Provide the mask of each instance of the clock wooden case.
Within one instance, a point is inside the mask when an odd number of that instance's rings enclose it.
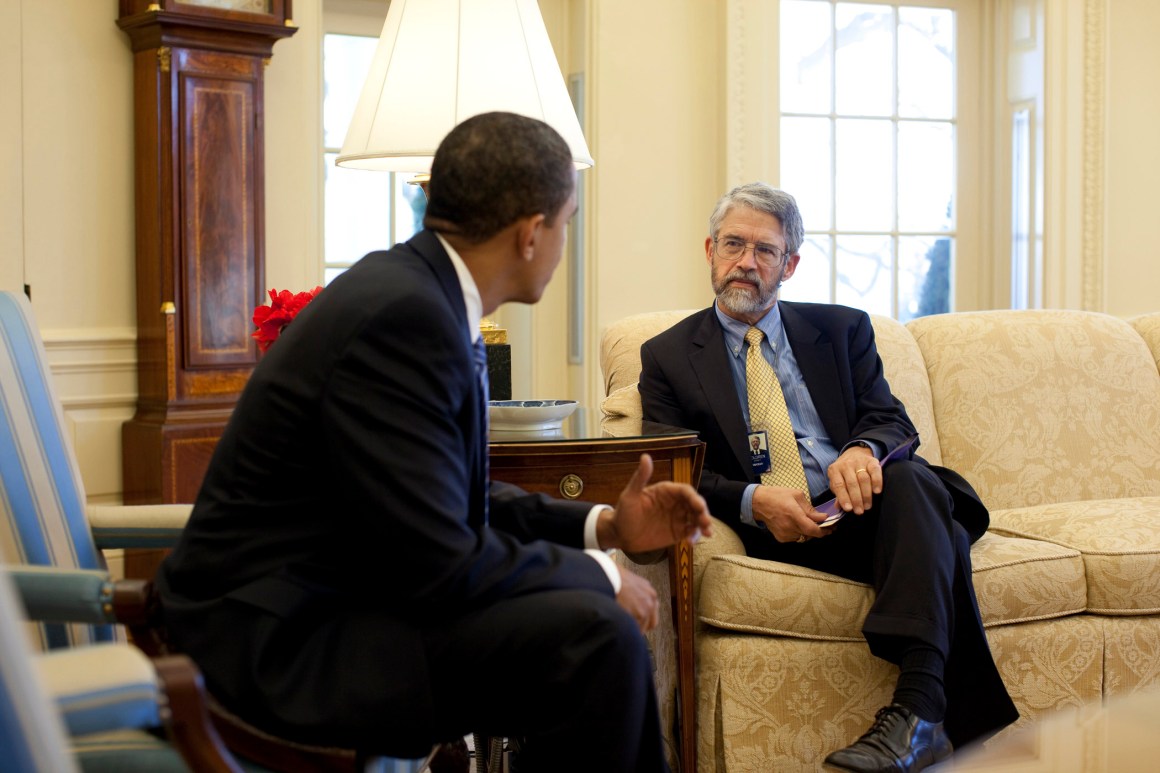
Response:
[[[250,334],[253,308],[264,301],[264,223],[263,74],[276,42],[295,33],[290,0],[120,1],[118,25],[129,36],[134,64],[136,254],[139,397],[134,417],[123,426],[123,482],[125,503],[174,503],[194,501],[211,454],[259,354]]]

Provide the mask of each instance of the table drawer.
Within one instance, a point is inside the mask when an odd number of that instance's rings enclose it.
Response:
[[[491,471],[491,478],[517,485],[531,492],[544,493],[561,498],[614,505],[637,467],[637,461],[577,464],[559,463],[546,459],[544,465],[497,466],[493,464]],[[654,472],[651,480],[671,480],[673,475],[671,459],[654,460]]]

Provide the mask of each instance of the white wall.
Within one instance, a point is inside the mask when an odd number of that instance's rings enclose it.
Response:
[[[91,499],[117,499],[120,492],[120,423],[131,416],[136,389],[133,244],[132,77],[128,40],[115,24],[116,4],[73,1],[46,3],[33,0],[6,0],[0,13],[0,92],[3,96],[0,144],[4,146],[1,278],[3,289],[19,291],[25,282],[31,286],[33,304],[81,462],[82,473]]]
[[[65,2],[42,3],[24,0],[22,26],[23,108],[22,112],[25,281],[30,284],[41,325],[59,335],[80,329],[132,329],[135,323],[134,302],[132,180],[133,176],[132,73],[127,38],[115,25],[112,4]]]
[[[674,2],[670,0],[540,0],[541,11],[564,73],[584,73],[586,86],[585,133],[596,166],[581,173],[586,190],[585,346],[583,366],[569,365],[566,354],[570,263],[565,259],[537,307],[504,307],[499,316],[513,344],[513,397],[574,398],[594,412],[603,393],[598,354],[600,334],[608,324],[630,313],[667,308],[706,305],[712,299],[702,249],[709,211],[723,190],[720,44],[724,5],[713,0]]]
[[[707,306],[712,297],[703,251],[708,215],[725,186],[723,135],[723,3],[706,0],[634,0],[592,0],[593,61],[590,82],[592,97],[590,142],[598,164],[592,177],[594,230],[591,240],[593,304],[592,324],[596,331],[629,314],[662,309]],[[598,379],[597,336],[593,335],[592,377]],[[602,387],[591,392],[598,401]]]
[[[21,9],[19,2],[0,2],[0,289],[19,289],[23,283],[23,152],[21,103],[22,99],[22,60]]]
[[[1156,225],[1160,203],[1160,64],[1160,4],[1154,0],[1107,0],[1108,47],[1106,93],[1106,210],[1104,214],[1105,256],[1105,311],[1124,317],[1160,310],[1160,261],[1156,247],[1158,237]]]
[[[323,282],[320,255],[322,251],[321,208],[323,177],[321,138],[321,55],[322,37],[320,0],[296,0],[293,5],[294,20],[300,29],[293,37],[279,41],[265,75],[265,117],[266,287],[309,289]]]

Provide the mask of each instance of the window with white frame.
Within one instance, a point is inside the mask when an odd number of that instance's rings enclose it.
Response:
[[[780,0],[780,185],[796,196],[805,218],[806,235],[797,272],[781,293],[787,299],[841,303],[903,320],[952,310],[957,213],[956,157],[958,139],[956,9],[895,2],[874,3],[833,0]]]
[[[341,168],[335,165],[378,41],[377,37],[327,32],[323,37],[323,49],[324,219],[324,281],[328,283],[369,252],[388,248],[397,242],[407,240],[422,228],[425,199],[422,190],[407,181],[412,176],[378,171]]]

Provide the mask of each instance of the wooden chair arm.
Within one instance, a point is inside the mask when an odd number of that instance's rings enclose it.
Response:
[[[242,769],[229,752],[211,722],[207,708],[207,699],[201,673],[188,657],[179,654],[153,659],[154,665],[166,696],[168,705],[162,715],[172,744],[176,747],[192,770],[210,773],[242,773]]]

